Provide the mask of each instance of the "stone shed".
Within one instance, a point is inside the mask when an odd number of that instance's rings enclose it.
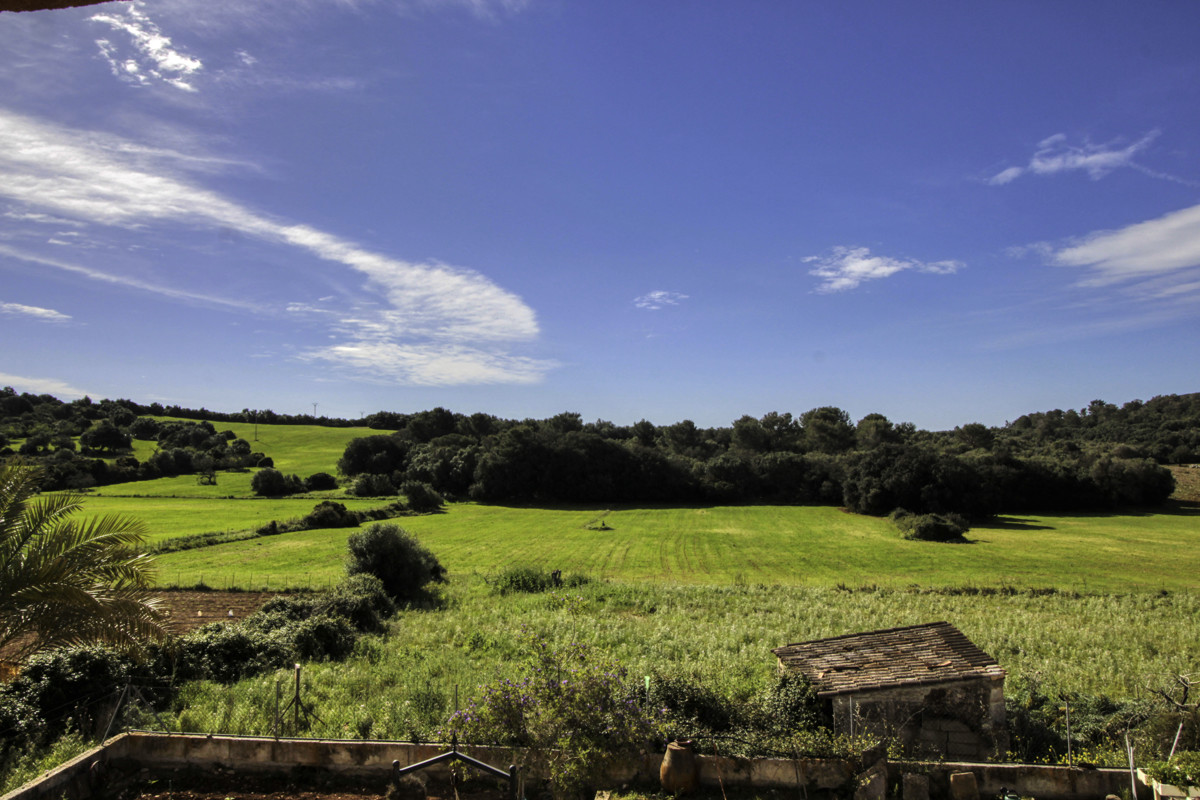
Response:
[[[981,760],[1006,752],[1009,746],[1003,689],[1005,672],[997,662],[948,622],[935,622],[791,644],[774,649],[781,669],[801,672],[813,685],[831,717],[834,731],[899,739],[907,756]]]

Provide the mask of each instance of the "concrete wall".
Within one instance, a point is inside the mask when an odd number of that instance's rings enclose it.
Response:
[[[4,796],[0,800],[87,800],[100,787],[122,775],[138,775],[141,768],[154,772],[181,768],[222,769],[240,772],[287,772],[300,768],[315,768],[343,776],[361,776],[374,781],[388,778],[393,760],[406,767],[445,752],[446,745],[415,745],[406,743],[129,733],[118,736],[38,779]],[[899,762],[888,765],[890,783],[897,784],[905,772],[929,775],[932,797],[949,797],[949,775],[955,772],[974,772],[982,797],[994,797],[1004,788],[1040,800],[1092,800],[1130,788],[1128,770],[1070,768],[1030,765],[936,762]],[[839,790],[853,785],[859,766],[846,761],[827,759],[751,759],[698,756],[700,784],[716,791],[717,787],[794,788]],[[523,764],[531,780],[544,772],[519,749],[463,746],[460,751],[505,770],[511,764]],[[609,778],[613,786],[636,782],[657,782],[662,753],[651,753],[628,763]],[[1140,796],[1149,800],[1151,791],[1139,786]]]

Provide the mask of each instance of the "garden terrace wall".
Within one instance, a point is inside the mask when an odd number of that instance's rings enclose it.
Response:
[[[87,800],[99,792],[177,769],[214,769],[247,773],[287,773],[299,768],[382,783],[389,776],[393,760],[406,767],[445,752],[447,745],[345,740],[284,739],[131,732],[113,738],[42,777],[3,796],[0,800]],[[949,776],[957,771],[975,773],[981,797],[995,797],[1003,788],[1040,800],[1077,800],[1121,793],[1131,785],[1127,769],[1085,769],[1034,765],[931,762],[897,762],[888,766],[894,784],[907,772],[929,775],[932,798],[949,798]],[[795,788],[841,790],[851,787],[857,772],[856,764],[834,759],[753,759],[701,756],[697,758],[701,785],[712,789],[742,787],[765,789]],[[649,753],[607,776],[610,785],[657,782],[662,753]],[[462,746],[460,751],[501,768],[524,761],[522,752],[506,748]],[[1139,798],[1150,800],[1152,790],[1139,784]],[[535,767],[529,771],[535,779],[540,771]]]

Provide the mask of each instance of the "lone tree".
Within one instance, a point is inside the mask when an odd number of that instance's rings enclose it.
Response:
[[[351,535],[348,540],[347,573],[352,576],[359,574],[373,575],[381,580],[386,592],[397,602],[412,602],[430,599],[429,583],[446,583],[446,571],[435,556],[406,531],[394,523],[380,522],[372,525],[362,532]]]
[[[40,472],[31,466],[10,463],[0,467],[0,647],[11,647],[11,659],[20,661],[37,652],[60,646],[96,642],[137,651],[145,641],[165,638],[165,618],[151,592],[151,559],[144,554],[144,523],[128,517],[111,515],[81,520],[73,515],[82,508],[82,496],[74,493],[51,494],[35,499]]]

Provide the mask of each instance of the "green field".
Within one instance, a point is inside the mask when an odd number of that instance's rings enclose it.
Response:
[[[400,523],[429,547],[453,575],[494,572],[510,563],[537,565],[614,581],[715,585],[749,584],[827,586],[980,586],[1047,587],[1084,592],[1173,591],[1200,589],[1200,527],[1195,509],[1148,515],[1003,517],[970,530],[971,544],[946,544],[903,540],[888,520],[848,514],[834,508],[758,506],[613,509],[535,509],[453,503],[445,513],[401,519]],[[219,576],[221,585],[247,585],[243,573],[306,576],[323,584],[339,575],[348,529],[300,532],[167,554],[160,558],[163,582],[182,585]],[[209,501],[222,515],[253,507],[255,501]],[[610,530],[592,530],[601,519]]]
[[[315,735],[427,738],[438,735],[458,693],[464,703],[491,679],[517,676],[522,628],[536,631],[554,643],[588,642],[637,676],[675,673],[695,680],[738,703],[770,683],[776,667],[771,647],[817,637],[940,620],[956,625],[1008,669],[1011,688],[1035,681],[1049,690],[1139,696],[1171,674],[1193,674],[1200,645],[1200,506],[1190,497],[1152,513],[1001,517],[972,528],[968,545],[905,541],[887,520],[850,514],[833,507],[733,506],[542,508],[449,504],[443,513],[398,519],[434,553],[451,574],[438,611],[405,611],[384,637],[365,637],[351,660],[306,665],[306,698],[322,721]],[[156,542],[196,533],[245,530],[306,514],[323,495],[256,499],[250,489],[251,473],[221,473],[216,486],[199,486],[192,475],[105,487],[85,501],[85,514],[126,513],[145,518]],[[354,529],[304,531],[236,541],[159,555],[159,584],[273,589],[330,586],[343,576],[347,538]],[[268,709],[284,672],[250,678],[230,687],[201,682],[186,685],[171,724],[174,729],[268,733]],[[253,425],[216,425],[246,438],[287,473],[331,472],[347,441],[367,430],[259,425],[259,442],[253,442]],[[591,582],[568,592],[498,596],[490,591],[491,578],[514,563],[585,574]],[[382,506],[388,500],[348,498],[340,491],[323,493],[357,510]]]

